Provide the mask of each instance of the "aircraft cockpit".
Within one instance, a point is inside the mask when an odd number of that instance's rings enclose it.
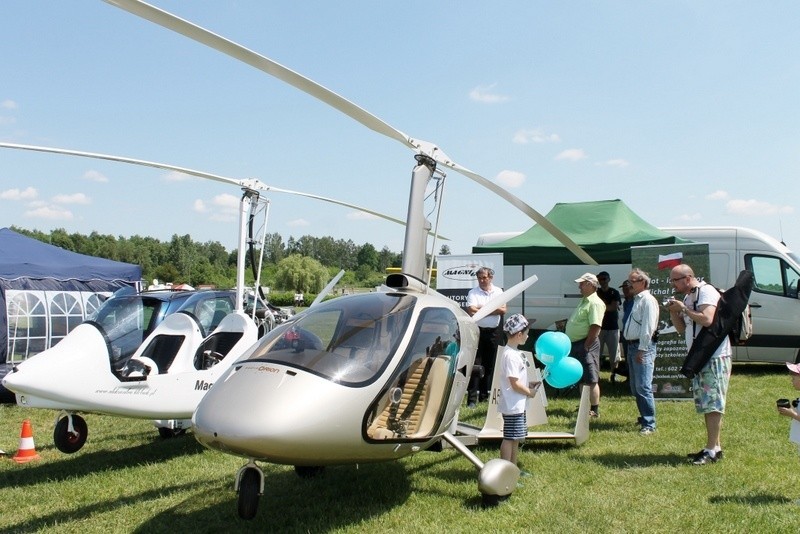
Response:
[[[308,310],[293,320],[279,326],[263,338],[258,348],[251,352],[248,359],[282,364],[307,371],[346,386],[361,387],[373,382],[384,370],[399,347],[411,319],[415,297],[406,295],[377,293],[335,299]]]

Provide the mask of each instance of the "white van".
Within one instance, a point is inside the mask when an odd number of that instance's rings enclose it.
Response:
[[[739,361],[778,362],[800,362],[800,301],[798,297],[798,281],[800,277],[800,259],[783,244],[765,234],[751,229],[736,227],[665,227],[660,229],[672,235],[709,245],[711,282],[723,291],[733,285],[739,272],[744,269],[751,270],[755,276],[755,285],[749,301],[752,311],[754,333],[744,346],[734,347],[734,360]],[[567,319],[581,298],[574,280],[587,270],[594,273],[609,271],[612,286],[617,287],[627,276],[631,267],[628,263],[596,266],[576,265],[532,265],[504,267],[504,285],[508,287],[535,273],[539,279],[531,288],[508,304],[509,313],[522,313],[536,320],[536,329],[554,329],[556,321]],[[479,238],[478,245],[498,243],[520,233],[484,234]]]

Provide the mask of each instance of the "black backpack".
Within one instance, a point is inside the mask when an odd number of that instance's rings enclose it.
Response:
[[[714,318],[710,326],[702,328],[695,338],[684,362],[680,372],[691,379],[705,366],[726,336],[730,336],[732,343],[737,344],[749,338],[752,333],[752,325],[750,319],[748,302],[754,283],[754,274],[750,271],[744,270],[739,273],[735,285],[722,293],[716,308]]]

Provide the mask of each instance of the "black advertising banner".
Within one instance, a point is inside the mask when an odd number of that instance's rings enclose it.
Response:
[[[659,323],[658,328],[659,334],[653,381],[653,391],[655,399],[684,400],[692,398],[691,387],[691,380],[679,373],[687,353],[686,343],[683,335],[679,334],[671,322],[669,313],[663,305],[664,301],[671,297],[682,299],[684,295],[676,294],[670,280],[670,272],[673,267],[680,264],[688,264],[700,279],[707,279],[710,271],[708,245],[693,243],[689,244],[657,245],[631,248],[632,266],[648,273],[651,279],[650,291],[660,304]]]

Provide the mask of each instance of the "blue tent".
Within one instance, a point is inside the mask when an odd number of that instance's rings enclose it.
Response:
[[[7,228],[0,228],[0,364],[20,360],[49,348],[85,319],[104,299],[104,295],[126,286],[137,286],[141,280],[141,266],[74,253],[19,234]]]

